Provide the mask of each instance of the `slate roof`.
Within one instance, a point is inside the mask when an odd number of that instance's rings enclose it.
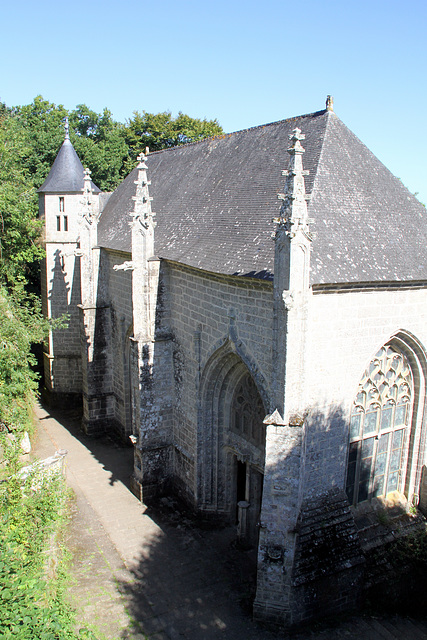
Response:
[[[60,193],[81,192],[83,188],[83,184],[84,168],[69,138],[66,138],[63,143],[60,149],[49,173],[44,183],[37,191],[41,193]],[[92,190],[97,193],[101,190],[92,182]]]
[[[156,213],[155,256],[218,273],[272,279],[274,263],[273,219],[281,207],[276,195],[283,190],[285,178],[280,173],[289,165],[289,135],[296,126],[305,134],[303,164],[310,172],[305,180],[306,192],[312,195],[307,212],[314,221],[310,228],[315,235],[311,257],[311,284],[414,280],[427,280],[427,211],[339,119],[334,113],[326,110],[150,154],[147,159],[152,208]],[[102,247],[131,252],[130,223],[137,172],[135,168],[111,196],[100,218],[98,229],[98,242]]]

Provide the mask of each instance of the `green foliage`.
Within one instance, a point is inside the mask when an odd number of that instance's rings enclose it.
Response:
[[[70,128],[70,138],[83,164],[91,169],[93,180],[101,190],[112,191],[133,167],[138,154],[148,146],[153,151],[200,140],[204,138],[222,134],[223,130],[216,120],[196,119],[180,112],[175,119],[170,112],[155,114],[135,111],[132,118],[124,125],[114,120],[110,111],[106,107],[100,115],[83,104],[78,105],[75,110],[69,112],[61,105],[57,106],[37,95],[32,104],[16,107],[10,110],[4,104],[2,109],[16,120],[22,132],[22,172],[35,188],[40,187],[49,172],[64,138],[63,124],[65,117],[69,116]]]
[[[71,139],[76,151],[84,166],[89,167],[92,173],[92,178],[96,185],[103,191],[113,191],[124,176],[124,168],[128,155],[128,147],[125,140],[125,133],[123,125],[113,120],[111,112],[105,109],[101,115],[90,110],[86,105],[78,105],[76,109],[70,113]]]
[[[16,118],[8,112],[0,114],[0,282],[5,282],[9,284],[26,281],[31,278],[31,266],[44,255],[40,240],[41,232],[41,226],[37,218],[37,201],[34,187],[32,182],[26,175],[24,167],[30,148],[24,130]]]
[[[64,325],[64,317],[50,324],[42,317],[39,300],[34,296],[29,296],[24,293],[23,288],[15,288],[12,293],[8,293],[5,288],[0,288],[0,316],[2,320],[0,324],[0,424],[6,425],[10,428],[23,427],[28,428],[29,416],[29,407],[33,398],[33,393],[37,387],[36,375],[31,368],[35,363],[34,357],[31,353],[31,345],[41,341],[47,334],[51,326],[58,328]]]
[[[106,108],[101,115],[91,110],[85,105],[78,105],[74,111],[69,112],[61,105],[57,106],[37,95],[32,104],[13,108],[12,114],[22,132],[25,149],[22,153],[22,168],[27,179],[36,189],[41,186],[48,174],[64,139],[64,120],[68,115],[70,123],[70,138],[83,164],[91,169],[93,180],[101,190],[113,190],[123,177],[121,170],[128,156],[128,150],[124,137],[124,126],[113,120],[110,112]]]
[[[221,135],[223,131],[217,120],[196,119],[180,112],[177,117],[173,118],[170,112],[155,114],[135,111],[125,128],[126,134],[126,140],[129,147],[130,158],[133,162],[141,152],[147,147],[152,151],[158,150],[201,140],[207,137]]]
[[[423,531],[415,534],[400,538],[397,542],[389,559],[398,569],[406,568],[409,564],[413,568],[417,565],[425,575],[427,571],[427,531]]]
[[[36,188],[40,187],[48,174],[64,138],[64,120],[68,113],[62,105],[57,106],[45,100],[41,96],[37,96],[32,104],[13,108],[13,114],[24,133],[26,142],[26,151],[23,158],[23,168],[26,177]]]
[[[100,115],[82,103],[69,113],[63,106],[51,103],[38,95],[31,104],[10,108],[0,102],[0,283],[13,284],[17,281],[30,282],[35,288],[39,278],[37,265],[43,254],[41,239],[41,223],[37,219],[38,204],[36,190],[42,185],[52,166],[64,138],[64,120],[68,115],[70,124],[70,138],[83,164],[91,169],[93,182],[103,191],[112,191],[133,167],[137,157],[147,146],[153,151],[200,140],[206,137],[222,134],[222,129],[216,120],[196,119],[180,112],[175,119],[170,112],[155,114],[135,111],[133,117],[124,125],[115,121],[107,108]]]
[[[0,559],[0,621],[1,637],[5,640],[88,640],[96,637],[88,631],[75,632],[75,615],[66,601],[64,575],[62,569],[62,559],[56,538],[64,522],[67,496],[62,476],[58,474],[43,476],[36,471],[23,480],[19,474],[14,473],[0,483],[0,547],[2,551]],[[15,470],[17,455],[13,456],[15,463],[7,466],[8,473]],[[8,446],[3,439],[3,448]]]

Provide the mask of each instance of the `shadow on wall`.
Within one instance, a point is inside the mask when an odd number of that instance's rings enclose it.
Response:
[[[45,360],[43,365],[49,367],[44,372],[45,383],[48,390],[52,390],[52,382],[54,382],[54,392],[61,394],[61,403],[67,402],[67,396],[71,395],[73,400],[70,406],[78,402],[77,393],[81,393],[81,359],[79,314],[78,305],[80,301],[80,260],[75,261],[72,281],[69,285],[66,281],[64,258],[59,249],[54,254],[54,264],[49,297],[51,317],[58,318],[64,315],[68,316],[68,327],[65,331],[59,330],[53,331],[51,337],[50,354],[55,356],[53,363]],[[55,404],[53,396],[49,399]],[[54,368],[50,371],[50,366]]]
[[[272,610],[271,623],[280,624],[280,615],[275,620],[269,592],[272,586],[283,590],[282,584],[290,589],[289,604],[284,596],[284,604],[289,607],[289,624],[295,624],[360,609],[368,601],[372,603],[372,594],[386,593],[391,580],[396,588],[400,579],[399,574],[386,572],[388,565],[381,551],[386,544],[393,550],[393,542],[421,529],[425,540],[425,520],[420,514],[416,516],[409,511],[405,497],[400,493],[400,503],[372,498],[352,508],[345,491],[346,481],[349,431],[348,420],[341,407],[335,407],[326,412],[315,410],[307,417],[303,428],[302,420],[296,421],[293,427],[284,427],[284,437],[294,438],[293,446],[288,447],[284,457],[276,456],[275,464],[267,467],[264,493],[266,497],[261,516],[263,528],[260,540],[260,556],[257,597],[255,611],[258,619]],[[304,495],[299,509],[291,510],[290,505],[297,504],[300,486],[304,487]],[[367,474],[367,459],[359,459],[362,476]],[[402,591],[395,589],[392,601],[396,609]],[[416,588],[427,598],[426,585],[419,583]],[[375,489],[375,466],[370,473],[372,485]],[[276,440],[280,442],[280,427],[276,427]],[[380,526],[382,520],[387,520],[387,527]],[[410,579],[410,571],[405,567],[406,576]],[[281,543],[280,522],[283,534]]]
[[[51,283],[51,288],[49,298],[51,305],[51,312],[52,318],[57,318],[65,314],[70,315],[70,324],[68,332],[73,321],[78,320],[78,305],[80,301],[80,260],[75,260],[71,287],[66,283],[64,269],[64,259],[59,249],[55,251],[54,261],[53,276]],[[70,352],[70,346],[64,340],[63,334],[59,331],[56,348],[59,354]],[[78,321],[73,332],[74,342],[74,347],[79,347],[80,334]]]
[[[340,409],[326,417],[317,411],[309,420],[306,441],[306,482],[315,482],[313,474],[317,464],[317,474],[329,470],[331,483],[336,486],[325,493],[321,492],[304,501],[299,515],[296,558],[293,580],[295,586],[305,584],[314,597],[314,610],[321,603],[324,587],[332,593],[334,588],[338,590],[337,609],[342,605],[344,610],[350,610],[352,604],[381,611],[421,616],[425,615],[427,555],[426,521],[422,514],[409,504],[402,492],[406,485],[404,460],[409,458],[406,476],[412,472],[410,466],[418,464],[403,451],[401,458],[401,477],[399,489],[383,496],[378,489],[387,485],[378,481],[378,474],[384,474],[383,446],[381,442],[390,440],[379,433],[376,438],[367,437],[368,443],[375,442],[373,450],[365,445],[366,440],[359,442],[358,473],[354,473],[354,457],[351,448],[349,456],[349,435],[348,422]],[[369,497],[350,508],[348,500],[354,498],[355,475],[358,482],[364,488],[363,497]],[[408,450],[413,445],[408,431],[405,441]],[[391,447],[388,457],[391,467],[394,451]],[[350,566],[354,567],[353,575],[347,571]],[[333,465],[334,454],[338,458]],[[324,580],[330,574],[331,580]]]

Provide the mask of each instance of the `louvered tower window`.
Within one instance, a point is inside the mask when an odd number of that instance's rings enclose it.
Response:
[[[406,452],[408,448],[409,432],[413,403],[413,382],[411,369],[405,357],[390,346],[384,346],[374,357],[360,382],[350,421],[350,437],[346,491],[351,504],[356,504],[374,497],[382,496],[402,488],[407,460]]]

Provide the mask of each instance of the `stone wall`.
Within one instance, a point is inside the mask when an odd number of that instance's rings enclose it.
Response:
[[[254,611],[255,617],[278,626],[288,626],[304,619],[352,607],[360,597],[362,586],[362,574],[354,546],[354,526],[351,522],[352,512],[344,514],[341,499],[331,499],[335,492],[343,492],[346,480],[350,413],[359,382],[366,368],[381,346],[393,339],[396,347],[404,352],[413,369],[415,388],[415,412],[411,434],[407,479],[404,488],[410,503],[417,499],[422,469],[426,462],[425,441],[426,422],[425,395],[426,370],[425,347],[427,343],[427,291],[419,287],[384,287],[375,289],[350,289],[311,292],[309,296],[306,332],[304,390],[300,411],[301,423],[268,426],[265,482],[261,523],[258,569],[258,588]],[[301,560],[313,554],[313,540],[322,542],[324,533],[339,532],[340,543],[333,558],[338,562],[340,557],[353,557],[346,570],[337,566],[310,577],[302,568]],[[340,522],[351,533],[346,537],[337,526]],[[329,593],[328,602],[319,599],[319,593]],[[323,514],[317,524],[311,514]],[[346,591],[343,587],[347,582],[351,589]]]
[[[68,328],[52,331],[44,346],[44,360],[45,384],[48,391],[58,395],[79,394],[82,390],[81,353],[78,305],[80,301],[80,265],[79,258],[74,257],[75,243],[63,244],[46,244],[46,257],[42,265],[42,293],[44,300],[44,313],[51,318],[57,318],[65,314],[68,318]]]
[[[200,392],[200,386],[207,363],[224,345],[229,344],[231,349],[243,362],[257,382],[262,384],[264,388],[259,390],[268,409],[269,405],[268,391],[272,373],[272,284],[254,279],[224,277],[205,273],[181,266],[168,264],[166,268],[171,311],[166,315],[173,337],[174,403],[173,437],[174,473],[176,482],[189,499],[197,503],[200,490],[197,486],[197,457],[205,444],[199,440],[205,438]],[[206,384],[214,384],[214,380],[209,380]]]
[[[297,537],[294,566],[292,574],[291,623],[294,625],[304,621],[342,613],[357,608],[361,601],[361,586],[365,560],[359,540],[355,522],[345,493],[342,489],[334,488],[323,494],[317,495],[315,499],[305,499],[302,504],[296,527]]]
[[[113,270],[113,266],[121,263],[128,258],[125,254],[110,251],[103,253],[103,262],[102,273],[108,271],[108,302],[111,314],[111,340],[110,347],[111,351],[113,376],[112,383],[112,392],[114,399],[114,416],[121,429],[124,436],[131,435],[130,394],[130,339],[132,335],[132,271]],[[100,291],[100,297],[105,297]]]
[[[310,412],[306,427],[304,485],[307,496],[327,490],[332,486],[343,487],[345,483],[349,417],[359,382],[366,368],[379,349],[395,334],[407,335],[409,342],[413,337],[423,345],[427,345],[427,290],[419,288],[403,288],[364,291],[360,290],[313,294],[310,301],[305,398],[306,406]],[[414,493],[416,477],[419,478],[420,468],[416,463],[412,472],[409,493]],[[418,432],[421,428],[422,416],[418,415]]]
[[[44,364],[45,386],[51,403],[59,402],[63,404],[72,398],[76,403],[76,396],[82,394],[82,372],[79,310],[77,305],[81,302],[80,258],[76,256],[82,193],[68,193],[64,194],[39,194],[39,216],[45,223],[44,234],[46,257],[42,264],[42,289],[43,311],[47,318],[56,318],[64,314],[68,316],[68,329],[52,331],[44,346]],[[97,208],[98,196],[94,194],[94,206]]]
[[[115,432],[124,439],[131,433],[130,384],[130,337],[132,333],[132,288],[130,271],[114,271],[113,266],[121,263],[129,256],[120,252],[101,251],[100,259],[96,307],[82,307],[82,344],[87,357],[87,363],[85,367],[84,398],[85,427],[87,431],[96,432],[108,431]]]

